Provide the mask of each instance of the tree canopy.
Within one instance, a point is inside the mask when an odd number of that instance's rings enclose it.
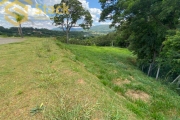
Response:
[[[82,27],[84,29],[89,29],[92,25],[92,21],[93,23],[92,17],[89,11],[84,8],[83,9],[82,3],[77,0],[62,0],[60,4],[55,4],[54,7],[55,11],[54,11],[56,14],[54,18],[53,18],[55,26],[60,26],[66,34],[67,38],[67,43],[69,38],[68,35],[69,33],[71,28],[74,27]]]
[[[179,25],[180,11],[180,1],[178,0],[98,0],[101,4],[102,9],[103,9],[100,17],[100,21],[111,20],[112,20],[112,22],[111,26],[115,26],[120,33],[120,38],[129,41],[129,49],[133,51],[133,53],[137,55],[138,59],[142,66],[145,64],[149,64],[149,68],[147,71],[148,75],[152,75],[152,69],[156,66],[159,61],[157,60],[161,57],[160,53],[161,54],[163,47],[165,51],[164,45],[165,47],[169,46],[168,42],[171,37],[167,37],[169,29],[170,30],[176,30],[178,23]],[[175,48],[171,46],[169,49],[173,49]],[[173,36],[173,40],[176,36],[177,39],[177,35]],[[166,49],[166,51],[170,51],[168,50]]]

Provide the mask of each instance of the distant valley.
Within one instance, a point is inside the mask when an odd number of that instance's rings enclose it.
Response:
[[[110,30],[109,25],[98,25],[96,26],[92,26],[88,31],[102,33],[108,33],[113,31],[116,29],[112,28]],[[88,30],[84,30],[81,28],[71,28],[71,31],[86,31]],[[62,29],[60,28],[55,28],[51,30],[58,31],[62,31]]]

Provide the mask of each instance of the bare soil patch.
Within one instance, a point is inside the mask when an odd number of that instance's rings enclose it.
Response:
[[[65,75],[72,76],[73,75],[73,71],[69,70],[64,70],[63,73]]]
[[[127,96],[135,100],[138,100],[139,99],[145,102],[149,101],[150,97],[148,94],[142,91],[136,90],[138,91],[133,90],[129,90],[126,92],[126,96]]]
[[[78,81],[77,79],[77,84],[83,84],[81,85],[85,84],[85,81],[83,79],[79,79]]]
[[[114,82],[113,83],[119,86],[123,85],[124,84],[130,84],[130,82],[132,82],[127,79],[123,80],[119,78],[119,79],[114,80]]]

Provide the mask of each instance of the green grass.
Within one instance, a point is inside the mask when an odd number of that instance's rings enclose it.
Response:
[[[158,119],[158,120],[180,119],[179,113],[180,111],[180,104],[177,103],[180,102],[179,96],[176,93],[172,91],[166,86],[161,85],[159,82],[152,78],[148,77],[143,73],[136,67],[136,57],[132,55],[132,53],[126,49],[109,47],[100,47],[92,46],[88,47],[82,46],[68,45],[65,47],[71,50],[71,51],[79,62],[83,63],[86,69],[87,70],[94,75],[95,75],[100,79],[101,83],[113,90],[114,92],[123,96],[126,98],[126,105],[127,109],[131,111],[137,115],[141,119]],[[126,94],[129,90],[133,91],[131,95]],[[140,102],[138,99],[133,100],[133,95],[138,98],[140,98]],[[126,83],[122,81],[129,81]]]
[[[51,120],[69,120],[73,119],[82,120],[136,120],[145,119],[150,120],[154,119],[161,120],[178,120],[180,116],[180,98],[177,94],[153,79],[146,76],[136,68],[136,57],[131,54],[127,49],[108,47],[98,47],[94,46],[90,47],[71,45],[66,45],[52,39],[38,38],[27,38],[25,42],[2,45],[0,45],[0,102],[0,120],[16,120],[20,119],[24,120],[40,120],[44,119]]]

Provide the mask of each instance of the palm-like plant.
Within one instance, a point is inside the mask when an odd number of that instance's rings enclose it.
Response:
[[[23,39],[23,35],[21,25],[22,22],[25,17],[25,16],[20,14],[16,12],[14,12],[16,20],[17,21],[19,25],[18,30],[19,34]]]

